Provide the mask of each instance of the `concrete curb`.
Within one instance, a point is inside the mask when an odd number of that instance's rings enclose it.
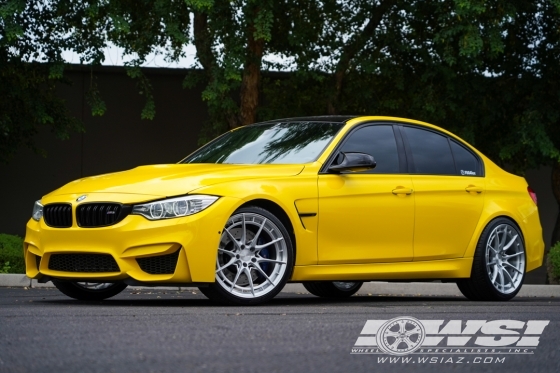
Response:
[[[366,282],[361,288],[357,295],[379,295],[402,296],[462,296],[456,285],[452,283],[422,282],[400,282],[396,283],[392,282]],[[51,282],[43,284],[29,278],[22,274],[0,274],[0,287],[14,287],[51,288],[55,286]],[[560,285],[524,285],[517,297],[560,297]],[[282,291],[284,293],[299,293],[304,294],[308,293],[301,283],[291,283],[286,285]],[[151,287],[131,286],[130,289],[176,290],[174,291],[189,289],[193,287]]]

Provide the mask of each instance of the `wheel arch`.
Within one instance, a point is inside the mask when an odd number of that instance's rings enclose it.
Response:
[[[253,206],[259,207],[264,209],[268,211],[277,217],[284,225],[290,234],[290,238],[292,242],[294,259],[294,264],[296,263],[295,258],[297,258],[297,243],[295,234],[294,227],[291,220],[286,212],[283,208],[274,202],[266,199],[252,199],[254,200],[247,201],[237,208]]]
[[[527,246],[525,238],[525,234],[523,228],[517,221],[513,216],[504,211],[500,211],[490,215],[484,219],[479,219],[479,224],[473,233],[470,243],[465,253],[464,257],[473,257],[479,240],[484,231],[491,223],[497,219],[503,218],[508,220],[512,222],[519,231],[525,248],[527,251]]]

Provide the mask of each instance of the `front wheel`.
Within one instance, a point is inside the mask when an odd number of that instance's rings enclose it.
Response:
[[[506,301],[512,299],[520,290],[525,276],[526,268],[526,262],[524,242],[521,232],[508,218],[498,218],[489,223],[479,239],[473,261],[470,279],[461,279],[457,281],[458,288],[469,300],[484,301]]]
[[[306,282],[302,284],[311,294],[321,297],[332,298],[344,298],[349,297],[353,295],[360,289],[364,282],[349,282],[336,281],[332,282]]]
[[[256,305],[270,300],[281,291],[291,274],[293,266],[293,247],[289,233],[281,221],[267,210],[257,207],[244,207],[236,211],[228,220],[222,232],[217,255],[215,274],[215,282],[207,287],[199,287],[200,291],[210,299],[222,303],[232,305]]]
[[[95,301],[103,300],[115,296],[124,290],[128,285],[124,283],[102,283],[80,282],[65,281],[52,279],[52,282],[62,293],[70,297],[78,300]]]

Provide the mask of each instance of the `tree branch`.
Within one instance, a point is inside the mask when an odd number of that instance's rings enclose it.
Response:
[[[397,0],[383,0],[377,6],[373,6],[370,11],[370,16],[367,24],[361,33],[353,35],[352,39],[343,47],[340,59],[336,67],[334,78],[334,91],[327,104],[327,112],[332,115],[337,114],[339,97],[342,90],[343,82],[353,60],[358,53],[362,50],[369,39],[373,36],[387,11],[397,3]]]

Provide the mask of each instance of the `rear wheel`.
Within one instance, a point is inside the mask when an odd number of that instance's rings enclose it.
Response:
[[[469,300],[486,301],[504,301],[512,299],[520,290],[525,276],[526,268],[526,258],[523,238],[519,230],[509,219],[499,218],[492,221],[484,230],[478,242],[473,261],[470,279],[461,279],[457,281],[458,288]]]
[[[78,300],[95,301],[103,300],[115,296],[124,290],[128,286],[123,283],[102,283],[80,282],[65,281],[52,279],[52,282],[61,292],[70,297]]]
[[[333,282],[306,282],[302,285],[312,294],[320,297],[333,298],[344,298],[349,297],[353,295],[360,289],[364,282],[346,282],[337,281]]]
[[[245,207],[236,211],[227,222],[223,230],[217,254],[215,282],[207,287],[199,288],[202,293],[212,300],[225,304],[236,305],[253,305],[262,303],[271,299],[281,291],[291,274],[293,265],[293,248],[290,236],[284,225],[278,218],[268,211],[258,207]]]

